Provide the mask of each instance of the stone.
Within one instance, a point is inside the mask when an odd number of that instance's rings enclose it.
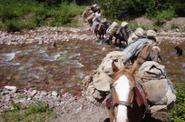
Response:
[[[47,96],[48,93],[44,91],[41,91],[40,94],[40,96]]]
[[[53,97],[57,97],[58,95],[57,91],[52,91],[51,94]]]
[[[30,97],[28,97],[27,100],[29,101],[33,98]]]
[[[16,86],[4,86],[4,88],[12,92],[13,93],[15,93],[17,90]]]
[[[30,93],[31,97],[32,97],[36,95],[37,94],[37,90],[34,90]]]
[[[0,54],[0,60],[5,61],[11,61],[15,58],[16,54],[15,52],[10,52],[12,53],[6,53]]]

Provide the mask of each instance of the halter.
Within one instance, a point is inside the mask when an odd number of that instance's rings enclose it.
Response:
[[[108,97],[110,98],[106,100],[106,105],[109,109],[113,109],[119,105],[125,106],[132,109],[134,106],[133,102],[134,96],[135,95],[141,94],[139,95],[140,99],[142,96],[143,100],[143,105],[144,105],[146,110],[143,114],[143,118],[146,116],[144,115],[150,111],[149,107],[150,109],[150,106],[147,101],[146,97],[146,93],[144,92],[142,87],[140,83],[138,82],[136,82],[136,85],[131,89],[129,93],[130,99],[127,101],[122,101],[118,100],[117,93],[116,95],[115,89],[116,83],[113,83],[109,86],[111,86],[110,89],[111,87],[111,92],[114,92],[116,96],[114,97],[116,97],[116,101],[113,101],[112,97],[113,97],[112,95]]]
[[[127,101],[122,101],[118,100],[117,93],[116,95],[115,89],[116,83],[112,83],[114,84],[111,84],[111,91],[114,92],[115,92],[116,97],[116,101],[113,101],[112,104],[113,108],[117,107],[118,105],[122,105],[128,107],[129,108],[133,108],[133,104],[132,101],[133,103],[134,94],[134,90],[133,92],[134,88],[134,86],[129,92],[129,97],[131,95],[130,99]]]

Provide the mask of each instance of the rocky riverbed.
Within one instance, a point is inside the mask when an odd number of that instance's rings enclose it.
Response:
[[[87,78],[98,66],[107,53],[113,50],[118,50],[109,45],[96,43],[96,37],[89,31],[88,27],[75,28],[55,27],[43,27],[35,30],[26,30],[21,32],[9,33],[0,31],[0,97],[0,111],[2,112],[11,109],[12,100],[15,103],[20,103],[26,106],[36,101],[40,101],[45,102],[57,113],[57,117],[52,120],[58,122],[62,121],[69,122],[83,121],[92,122],[102,121],[108,116],[103,105],[95,105],[87,101],[83,96],[83,84],[82,80]],[[177,57],[174,48],[177,44],[184,50],[185,44],[185,33],[183,32],[170,31],[166,32],[162,31],[158,33],[157,38],[160,42],[162,62],[166,67],[170,78],[175,82],[176,82],[179,77],[182,78],[185,74],[185,66],[184,62],[185,56]]]

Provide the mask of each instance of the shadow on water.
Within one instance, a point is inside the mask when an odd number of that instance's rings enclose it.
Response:
[[[57,48],[51,45],[26,45],[14,46],[0,45],[0,86],[9,85],[15,85],[20,88],[35,87],[39,89],[49,90],[53,89],[58,90],[62,88],[76,95],[80,95],[81,87],[81,81],[85,76],[90,74],[94,70],[95,70],[100,63],[102,59],[111,49],[108,45],[98,45],[94,42],[80,41],[70,41],[68,42],[63,42],[57,43]],[[104,46],[106,50],[102,50],[103,46]]]

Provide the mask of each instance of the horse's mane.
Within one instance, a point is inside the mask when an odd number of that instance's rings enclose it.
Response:
[[[134,62],[132,67],[128,69],[124,66],[123,66],[119,69],[115,64],[115,62],[118,62],[117,58],[116,60],[113,60],[112,65],[113,73],[114,71],[115,75],[119,74],[122,74],[126,72],[127,72],[131,74],[134,74],[138,67],[143,63],[144,63],[144,60],[145,62],[149,54],[151,49],[152,49],[152,45],[147,45],[143,47],[137,57],[135,61]]]

